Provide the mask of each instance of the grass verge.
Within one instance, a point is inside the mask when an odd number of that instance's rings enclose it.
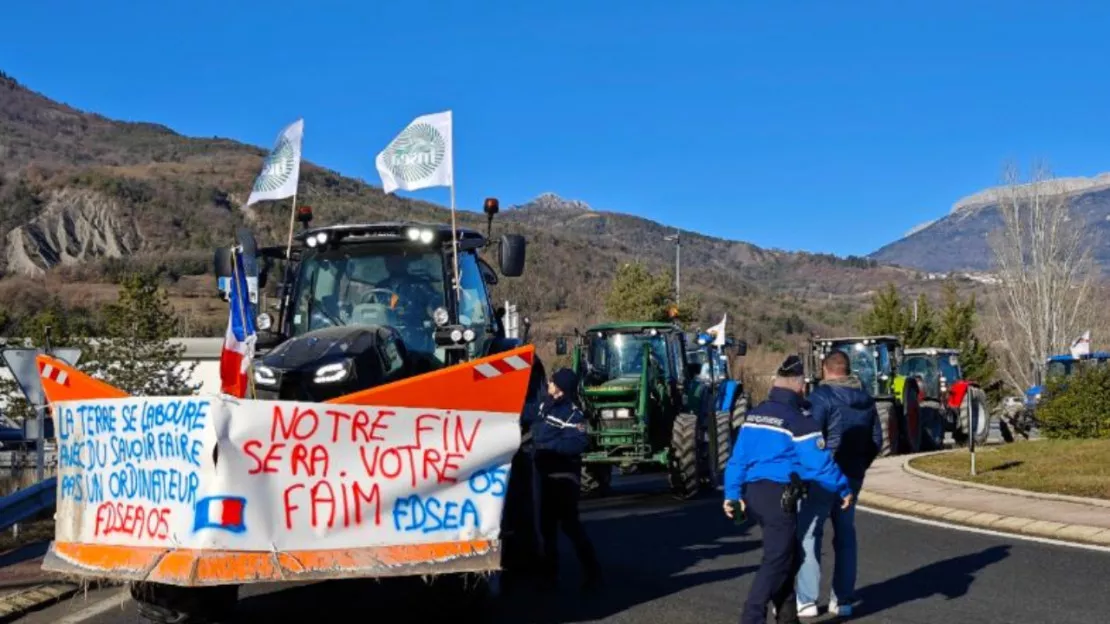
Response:
[[[949,478],[1002,487],[1022,489],[1039,492],[1106,499],[1110,499],[1110,440],[1045,440],[1032,443],[1019,443],[977,449],[976,456],[977,477],[970,477],[970,454],[965,451],[935,455],[911,460],[911,466],[919,470]]]

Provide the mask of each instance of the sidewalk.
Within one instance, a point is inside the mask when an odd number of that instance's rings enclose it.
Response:
[[[952,523],[1006,532],[1080,543],[1110,547],[1110,504],[1103,501],[1084,503],[1080,499],[1054,500],[1031,493],[1013,493],[944,481],[911,473],[903,467],[912,456],[897,456],[878,459],[869,470],[859,500],[862,506]]]

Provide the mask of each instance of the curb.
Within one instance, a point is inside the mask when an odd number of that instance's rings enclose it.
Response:
[[[910,463],[915,460],[933,455],[958,452],[957,450],[946,450],[934,452],[918,454],[908,458],[903,462],[902,467],[904,471],[916,477],[952,485],[977,489],[1021,497],[1074,503],[1110,509],[1110,500],[1038,492],[1013,488],[1009,488],[954,479],[937,475],[915,468]]]
[[[0,598],[0,622],[10,622],[26,613],[67,598],[80,590],[78,585],[67,583],[61,584],[39,584]]]
[[[1096,546],[1110,547],[1110,529],[1084,525],[1059,523],[1012,516],[1007,516],[930,504],[870,492],[862,490],[858,501],[865,506],[887,511],[949,523],[1013,534],[1030,536]]]

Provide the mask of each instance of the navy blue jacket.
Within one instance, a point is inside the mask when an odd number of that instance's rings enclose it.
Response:
[[[825,435],[826,448],[833,452],[836,463],[848,478],[863,480],[866,471],[877,456],[882,446],[882,429],[874,400],[863,388],[858,378],[852,376],[844,378],[824,381],[809,394],[812,417]]]
[[[524,416],[531,439],[531,447],[535,457],[537,470],[542,474],[555,477],[555,473],[567,473],[576,479],[580,477],[581,463],[581,455],[588,447],[588,435],[586,431],[586,420],[581,410],[566,396],[557,401],[546,395],[536,411],[527,410]]]
[[[771,388],[768,399],[749,412],[737,438],[732,454],[726,467],[724,494],[726,500],[742,499],[744,484],[762,480],[786,484],[790,482],[790,473],[796,473],[804,481],[811,482],[843,498],[851,493],[848,481],[834,462],[832,453],[826,450],[823,436],[815,421],[803,412],[803,400],[798,394],[783,388]]]

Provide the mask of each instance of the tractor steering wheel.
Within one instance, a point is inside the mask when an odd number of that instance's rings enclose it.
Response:
[[[379,303],[387,306],[392,307],[391,303],[394,298],[400,299],[399,295],[395,292],[387,288],[376,287],[368,291],[361,297],[360,296],[359,304],[370,303]],[[386,302],[381,302],[377,300],[377,295],[383,293],[388,295]]]

